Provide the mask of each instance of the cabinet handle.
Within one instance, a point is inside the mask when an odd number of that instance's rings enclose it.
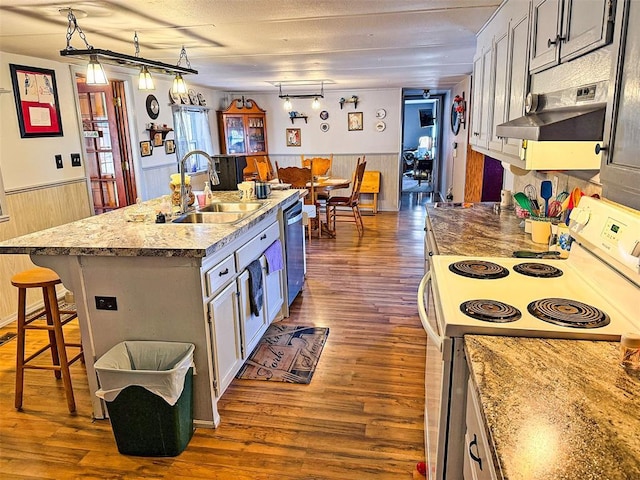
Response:
[[[219,274],[220,277],[228,274],[229,273],[229,269],[227,267],[224,271],[220,271]]]
[[[548,48],[551,48],[552,45],[556,45],[560,43],[562,41],[566,40],[566,38],[559,35],[557,35],[555,39],[556,40],[548,39]]]
[[[473,132],[474,137],[475,136],[479,136],[481,134],[478,132]]]
[[[268,235],[264,234],[260,236],[260,240],[263,240],[267,238],[267,236]]]
[[[607,147],[605,146],[601,146],[598,142],[595,147],[595,154],[598,155],[602,152],[605,151],[607,151]]]
[[[482,472],[482,460],[478,455],[474,455],[472,449],[475,445],[477,451],[478,450],[477,437],[475,433],[474,435],[474,439],[470,442],[469,447],[469,454],[472,460],[473,460],[478,463],[480,469]]]

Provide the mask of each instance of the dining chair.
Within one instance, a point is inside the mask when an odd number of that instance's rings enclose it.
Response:
[[[364,235],[364,226],[362,216],[359,207],[359,201],[360,191],[366,167],[366,161],[359,157],[353,179],[351,195],[343,197],[339,196],[331,197],[327,200],[327,218],[334,233],[336,228],[336,221],[338,216],[347,217],[344,215],[339,215],[339,208],[351,208],[353,217],[360,237]]]
[[[247,168],[245,169],[245,173],[249,172],[254,173],[258,180],[264,182],[270,181],[275,178],[274,170],[268,156],[264,155],[265,156],[250,156],[246,157],[247,163]]]
[[[303,154],[301,156],[302,167],[311,168],[313,176],[319,176],[330,175],[333,159],[333,153],[328,157],[321,157],[305,158]]]
[[[280,182],[290,184],[293,189],[305,189],[309,190],[309,194],[304,198],[303,209],[303,223],[307,228],[307,233],[310,241],[312,236],[313,223],[318,221],[318,206],[315,197],[315,190],[313,180],[312,169],[308,168],[293,166],[285,167],[281,167],[276,163],[278,178]],[[320,227],[317,231],[320,232]]]

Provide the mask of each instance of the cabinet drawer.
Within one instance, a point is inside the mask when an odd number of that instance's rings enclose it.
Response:
[[[236,273],[235,264],[233,255],[230,255],[206,272],[205,277],[206,277],[207,295],[213,295],[218,290],[226,284],[229,280],[233,279]]]
[[[236,251],[237,270],[241,271],[250,263],[261,255],[269,245],[270,245],[279,237],[280,231],[278,222],[274,222],[273,224],[264,230],[258,235],[250,240]]]

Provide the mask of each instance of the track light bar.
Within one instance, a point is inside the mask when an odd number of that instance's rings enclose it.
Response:
[[[290,99],[294,98],[297,99],[311,99],[324,98],[323,85],[324,82],[321,82],[321,88],[320,93],[306,94],[283,94],[282,89],[282,84],[279,84],[279,98]]]

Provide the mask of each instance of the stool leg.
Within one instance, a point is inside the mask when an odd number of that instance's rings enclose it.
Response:
[[[69,412],[74,413],[76,409],[66,352],[63,331],[60,319],[60,316],[55,288],[55,286],[47,286],[47,296],[53,321],[60,366]]]
[[[21,410],[23,397],[24,366],[25,342],[25,323],[26,301],[26,289],[19,287],[18,304],[17,331],[17,345],[16,368],[15,406],[16,410]]]
[[[48,330],[50,348],[53,366],[54,365],[59,367],[60,363],[56,341],[56,334],[54,330]],[[44,302],[47,324],[52,327],[54,324],[50,302],[47,293],[49,287],[43,287],[42,291]],[[56,379],[60,379],[62,377],[60,369],[55,369],[54,374]],[[55,303],[57,306],[57,298]]]

